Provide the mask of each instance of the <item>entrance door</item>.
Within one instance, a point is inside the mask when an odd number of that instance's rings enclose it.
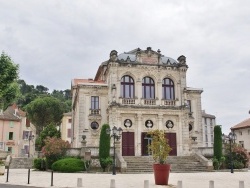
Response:
[[[168,140],[168,142],[170,146],[172,149],[169,154],[171,156],[177,156],[177,152],[176,141],[176,133],[166,133],[165,136]]]
[[[148,145],[150,145],[152,141],[152,138],[151,138],[147,136],[147,132],[142,132],[141,135],[141,144],[142,142],[141,146],[142,156],[146,156],[151,155],[149,148],[148,150]]]
[[[134,140],[134,132],[122,132],[122,156],[133,156],[135,155]]]

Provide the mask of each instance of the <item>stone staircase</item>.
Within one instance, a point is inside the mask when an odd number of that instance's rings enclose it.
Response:
[[[32,168],[33,160],[33,158],[12,158],[11,164],[10,165],[10,169],[25,169]]]
[[[199,161],[192,156],[169,156],[167,162],[169,164],[171,164],[171,172],[196,172],[207,171],[207,167],[204,165]],[[127,173],[151,173],[154,171],[153,170],[152,166],[154,162],[152,157],[150,156],[123,156],[124,159],[127,163]]]

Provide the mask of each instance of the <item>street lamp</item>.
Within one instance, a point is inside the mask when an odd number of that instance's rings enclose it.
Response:
[[[122,128],[121,127],[117,128],[115,125],[112,129],[112,130],[109,128],[106,129],[106,133],[109,135],[111,136],[109,137],[113,137],[114,142],[113,143],[114,150],[113,157],[113,165],[112,163],[113,167],[112,174],[115,175],[116,175],[116,168],[115,163],[116,165],[115,160],[115,141],[118,141],[121,137],[122,132]]]
[[[28,139],[29,141],[29,147],[28,154],[28,158],[30,158],[30,141],[34,139],[34,135],[29,135]]]
[[[234,143],[236,139],[236,134],[234,132],[230,132],[228,136],[223,134],[222,136],[223,142],[224,143],[226,143],[228,139],[230,146],[230,159],[231,173],[234,173],[233,165],[232,150],[232,143]]]
[[[231,166],[230,164],[231,168],[231,173],[234,173],[233,165],[232,152],[232,142],[234,142],[236,138],[236,136],[234,132],[230,132],[228,136],[228,137],[230,144],[230,162]]]

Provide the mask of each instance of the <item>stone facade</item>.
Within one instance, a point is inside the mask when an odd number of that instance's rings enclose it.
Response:
[[[186,62],[186,57],[182,55],[176,60],[165,56],[161,54],[160,50],[154,51],[149,46],[146,50],[136,49],[126,53],[118,54],[115,50],[111,51],[109,60],[102,63],[99,68],[94,79],[76,79],[72,80],[73,105],[72,118],[72,127],[73,135],[72,141],[73,147],[81,147],[82,136],[86,135],[87,146],[91,147],[95,147],[99,145],[99,136],[102,124],[107,123],[111,126],[121,127],[123,130],[120,146],[121,155],[136,155],[134,156],[148,155],[147,146],[152,141],[145,134],[152,129],[160,129],[165,130],[169,143],[172,148],[171,155],[175,155],[182,156],[191,154],[194,147],[203,147],[201,97],[202,89],[187,87],[186,78],[186,73],[188,69]]]
[[[208,114],[207,114],[204,109],[202,112],[202,121],[203,135],[203,139],[204,147],[213,147],[214,143],[214,127],[216,124],[216,117],[214,115]]]
[[[236,137],[235,143],[239,144],[246,149],[249,155],[250,155],[250,138],[249,140],[250,132],[250,118],[248,118],[243,121],[237,124],[232,127],[231,126],[232,133],[233,131],[236,136],[235,139]]]

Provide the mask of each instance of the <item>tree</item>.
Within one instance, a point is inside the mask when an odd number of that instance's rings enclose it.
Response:
[[[225,158],[223,157],[222,152],[222,134],[221,127],[220,125],[216,125],[215,127],[214,125],[214,158],[213,160],[215,169],[219,169],[221,165],[224,161]]]
[[[106,132],[107,129],[109,129],[109,125],[108,124],[104,124],[102,127],[100,135],[99,146],[99,156],[100,164],[104,172],[107,167],[112,161],[112,159],[110,157],[110,134],[109,136]]]
[[[57,130],[56,125],[52,124],[50,124],[46,126],[43,131],[42,130],[39,136],[36,140],[35,146],[36,144],[36,150],[41,151],[42,147],[46,146],[45,145],[45,140],[48,138],[56,137],[57,138],[61,138],[61,134],[59,130]]]
[[[2,53],[0,57],[0,106],[1,104],[0,108],[6,108],[11,103],[12,103],[17,96],[18,94],[18,85],[16,81],[18,77],[18,74],[19,66],[15,64],[14,63],[9,56],[4,53]]]
[[[37,98],[33,101],[28,104],[25,109],[28,114],[28,117],[31,121],[36,127],[38,135],[40,134],[44,127],[52,123],[53,124],[58,125],[62,122],[61,121],[63,114],[64,111],[62,103],[57,99],[53,97],[48,96],[46,97],[41,97]]]

